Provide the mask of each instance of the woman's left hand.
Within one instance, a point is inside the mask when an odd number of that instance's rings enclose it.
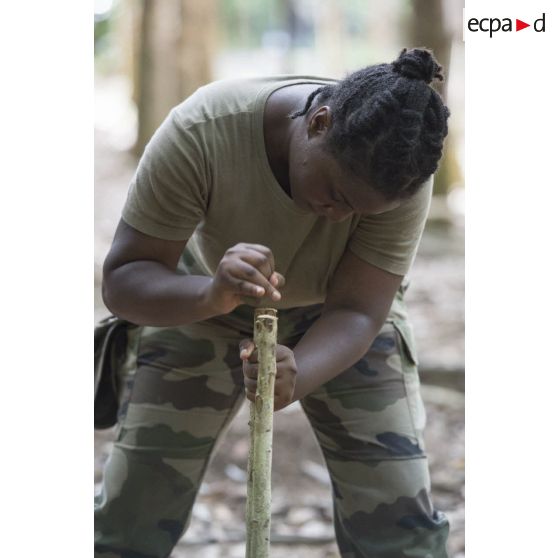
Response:
[[[292,402],[296,380],[297,368],[293,352],[292,350],[285,346],[277,344],[276,355],[277,372],[275,380],[274,399],[274,411],[282,409]],[[254,403],[257,388],[258,366],[258,357],[257,350],[253,341],[249,339],[244,339],[239,343],[240,353],[240,357],[243,362],[243,372],[247,398]]]

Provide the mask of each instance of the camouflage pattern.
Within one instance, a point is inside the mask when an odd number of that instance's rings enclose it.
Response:
[[[95,557],[100,558],[167,558],[187,527],[195,498],[211,455],[245,397],[238,341],[251,335],[253,309],[244,305],[230,315],[179,328],[140,328],[129,333],[130,355],[122,371],[127,386],[121,406],[118,438],[105,468],[102,491],[96,498],[95,521]],[[398,294],[391,315],[365,356],[353,366],[300,402],[320,443],[332,481],[337,541],[343,558],[447,558],[445,547],[449,525],[444,515],[434,509],[430,497],[430,482],[422,435],[425,424],[411,330],[406,321],[401,289]],[[279,342],[292,348],[320,313],[320,306],[279,311]]]

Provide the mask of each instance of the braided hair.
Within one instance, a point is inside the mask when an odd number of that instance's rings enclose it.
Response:
[[[428,49],[404,49],[393,63],[369,66],[353,73],[337,83],[320,87],[310,94],[303,109],[290,115],[293,119],[307,114],[315,98],[319,103],[327,101],[331,109],[332,122],[325,138],[325,147],[343,167],[354,175],[370,183],[388,200],[411,197],[436,169],[442,153],[443,142],[448,132],[447,121],[449,113],[440,96],[429,84],[436,78],[443,80],[442,69]]]

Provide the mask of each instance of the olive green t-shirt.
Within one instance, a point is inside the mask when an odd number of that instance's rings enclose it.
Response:
[[[239,242],[261,244],[270,248],[274,255],[277,270],[285,276],[286,282],[278,308],[302,306],[323,302],[329,282],[343,254],[347,249],[370,264],[397,275],[405,275],[413,261],[424,226],[431,196],[432,180],[422,187],[416,195],[393,210],[379,215],[354,215],[342,222],[336,223],[298,207],[277,182],[269,165],[264,144],[263,115],[266,100],[273,91],[293,84],[314,83],[318,86],[335,81],[317,77],[280,76],[217,81],[200,88],[190,97],[173,109],[147,145],[131,184],[122,217],[127,224],[148,235],[169,240],[189,239],[186,249],[195,260],[197,269],[203,274],[212,275],[226,250]]]

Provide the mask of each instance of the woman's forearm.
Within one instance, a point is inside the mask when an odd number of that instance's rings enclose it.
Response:
[[[111,312],[118,316],[136,324],[162,327],[183,325],[212,317],[218,313],[211,307],[207,296],[208,288],[212,280],[212,277],[182,275],[172,271],[160,263],[153,261],[133,261],[112,270],[103,277],[103,300]]]
[[[381,328],[382,324],[377,324],[367,315],[353,311],[339,309],[323,314],[309,329],[293,350],[297,367],[297,377],[293,400],[301,399],[357,362],[366,352]]]

